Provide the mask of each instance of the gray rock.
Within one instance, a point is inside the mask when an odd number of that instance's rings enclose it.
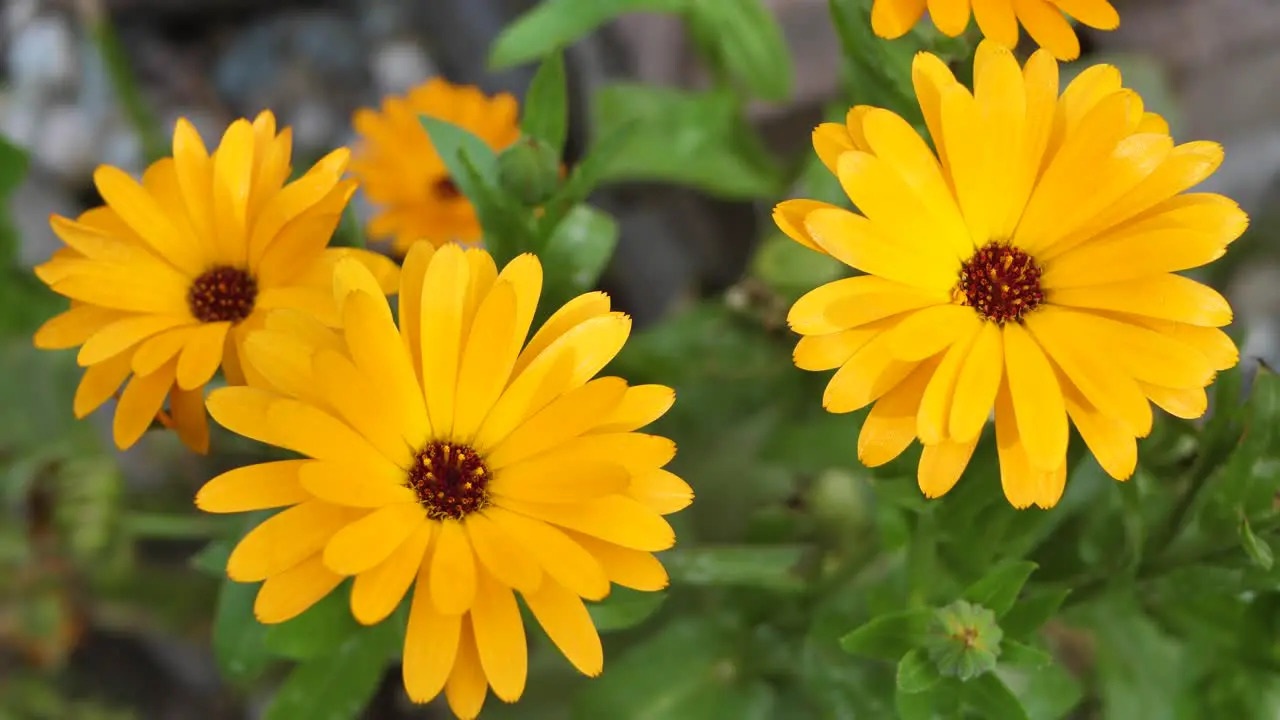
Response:
[[[97,142],[102,126],[96,126],[78,105],[61,104],[48,108],[41,118],[37,134],[29,148],[32,161],[49,171],[59,180],[70,185],[89,177],[99,161],[101,145]]]
[[[375,49],[370,60],[371,70],[379,95],[401,94],[437,74],[434,66],[419,43],[411,40],[396,40],[383,45]]]
[[[364,101],[372,89],[366,59],[367,49],[353,22],[339,14],[324,12],[285,12],[252,26],[236,35],[224,49],[215,66],[214,80],[217,91],[235,113],[250,117],[266,107],[273,110],[281,124],[294,126],[297,151],[300,156],[322,153],[337,144],[352,112]]]
[[[72,85],[77,73],[77,53],[76,40],[68,21],[58,16],[46,15],[33,18],[22,24],[15,23],[11,30],[7,59],[10,83],[15,87],[34,87],[50,92]]]
[[[50,227],[49,218],[52,213],[75,218],[79,211],[79,206],[62,186],[44,173],[37,170],[30,173],[9,199],[9,215],[20,239],[18,260],[21,266],[31,267],[46,261],[62,244]]]

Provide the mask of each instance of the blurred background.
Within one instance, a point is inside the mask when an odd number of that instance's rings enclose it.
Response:
[[[47,223],[50,212],[71,216],[99,202],[90,179],[96,165],[110,164],[140,175],[149,153],[164,152],[175,118],[188,117],[211,146],[231,120],[268,108],[294,130],[296,168],[351,140],[350,114],[436,75],[522,96],[535,67],[488,71],[489,44],[506,24],[536,3],[525,0],[0,0],[0,135],[29,152],[29,172],[9,198],[7,214],[16,230],[16,266],[0,278],[12,288],[58,247]],[[196,520],[171,521],[174,507],[186,511],[195,488],[217,471],[240,463],[234,448],[208,459],[190,456],[166,433],[152,433],[125,455],[110,450],[108,412],[78,424],[69,418],[76,371],[69,359],[30,352],[29,333],[55,306],[34,308],[26,295],[0,293],[5,335],[0,344],[0,720],[143,718],[254,718],[265,698],[228,690],[209,649],[209,622],[215,615],[217,580],[190,565],[210,533]],[[1120,31],[1084,34],[1085,62],[1115,62],[1153,108],[1169,117],[1176,140],[1212,139],[1227,146],[1226,163],[1205,189],[1235,197],[1255,218],[1251,232],[1208,279],[1228,293],[1249,336],[1244,352],[1280,365],[1280,256],[1273,241],[1280,199],[1280,4],[1272,0],[1115,0],[1123,19]],[[757,262],[756,246],[774,233],[768,210],[788,191],[756,197],[708,182],[698,187],[628,181],[598,190],[592,203],[614,214],[621,226],[620,246],[602,285],[642,328],[697,298],[741,288]],[[575,45],[568,54],[572,119],[566,161],[573,164],[598,130],[597,90],[620,80],[696,90],[709,82],[679,18],[630,14]],[[825,0],[769,0],[795,61],[793,90],[786,102],[751,102],[745,114],[781,169],[810,160],[809,133],[841,92],[839,49]],[[378,719],[431,716],[405,702],[398,675],[390,674],[365,716]],[[123,496],[136,511],[124,519],[111,516]],[[357,194],[355,212],[362,221],[370,212]]]

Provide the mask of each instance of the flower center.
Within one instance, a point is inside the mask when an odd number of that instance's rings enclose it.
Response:
[[[488,505],[487,485],[492,475],[481,458],[473,449],[465,445],[433,441],[416,454],[413,467],[409,471],[408,484],[416,493],[420,504],[426,509],[429,518],[439,520],[450,518],[457,520]]]
[[[191,285],[187,298],[190,311],[195,318],[204,323],[223,322],[236,323],[245,319],[252,313],[258,292],[257,282],[247,271],[229,266],[217,266],[200,275]]]
[[[959,283],[954,291],[957,299],[963,304],[973,307],[984,318],[1002,325],[1010,321],[1021,322],[1024,316],[1044,301],[1044,295],[1040,284],[1041,270],[1028,253],[1009,245],[992,242],[978,250],[961,268]]]
[[[440,200],[445,201],[457,199],[461,196],[461,192],[457,186],[448,175],[432,184],[431,189],[433,196]]]

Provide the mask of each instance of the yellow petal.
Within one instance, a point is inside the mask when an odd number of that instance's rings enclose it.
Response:
[[[1182,276],[1167,274],[1116,283],[1076,288],[1059,288],[1046,295],[1048,300],[1055,305],[1126,313],[1159,319],[1172,320],[1205,327],[1220,327],[1230,324],[1233,318],[1231,307],[1225,298],[1213,289]]]
[[[352,587],[350,604],[352,613],[357,621],[365,625],[377,624],[390,615],[400,604],[422,565],[432,537],[436,523],[424,522],[381,563],[355,577]]]
[[[1133,378],[1119,368],[1112,360],[1109,347],[1078,342],[1078,326],[1073,321],[1075,316],[1060,308],[1046,307],[1026,317],[1026,326],[1068,380],[1090,404],[1100,409],[1105,415],[1119,419],[1133,436],[1144,437],[1150,432],[1152,425],[1151,409]]]
[[[843,189],[857,207],[873,224],[876,230],[886,241],[909,252],[918,254],[933,264],[958,258],[963,250],[971,245],[961,218],[950,196],[939,197],[940,188],[930,181],[932,157],[921,147],[923,141],[917,136],[886,128],[884,142],[898,165],[890,164],[890,160],[862,151],[849,151],[839,157],[838,176]],[[885,128],[896,127],[891,120]],[[919,152],[925,152],[925,156],[916,158]],[[868,113],[869,118],[877,117],[875,113]]]
[[[130,357],[127,352],[86,369],[77,387],[73,403],[73,413],[78,419],[82,419],[99,407],[116,393],[120,386],[130,374]]]
[[[502,501],[502,507],[530,517],[596,537],[632,549],[654,552],[668,549],[675,544],[674,530],[662,516],[635,500],[621,495],[608,495],[573,504],[558,504],[538,503],[507,498]]]
[[[385,464],[370,467],[339,461],[307,461],[299,470],[300,485],[309,493],[330,503],[352,507],[377,508],[386,505],[413,503],[417,495],[406,485],[407,476]]]
[[[452,437],[457,379],[462,348],[462,313],[467,291],[469,272],[464,251],[456,245],[448,245],[436,252],[424,277],[420,324],[423,389],[431,425],[436,436],[444,438]]]
[[[1104,471],[1117,480],[1127,480],[1135,471],[1137,460],[1137,446],[1134,436],[1123,423],[1091,406],[1076,389],[1064,383],[1065,395],[1065,404],[1070,417],[1084,441]]]
[[[423,441],[423,435],[405,433],[403,427],[396,422],[396,415],[384,389],[372,385],[345,356],[331,350],[323,350],[314,356],[313,364],[315,377],[319,385],[325,389],[326,399],[345,421],[387,459],[398,467],[407,468],[412,463],[417,444]],[[421,408],[420,394],[416,392],[409,398]]]
[[[399,329],[404,345],[408,351],[412,366],[419,385],[422,379],[421,374],[422,365],[420,333],[421,327],[421,304],[425,275],[436,250],[430,242],[418,242],[411,247],[404,261],[401,274],[401,284],[398,295],[398,311]]]
[[[804,370],[818,371],[827,370],[839,367],[848,361],[856,352],[887,329],[895,327],[910,316],[895,315],[884,319],[839,332],[801,337],[793,353],[793,360],[797,367]]]
[[[487,518],[497,524],[536,558],[545,574],[538,588],[544,588],[549,585],[562,585],[577,595],[596,601],[609,593],[609,582],[600,564],[580,546],[567,537],[565,533],[546,523],[496,506],[491,506],[484,511]]]
[[[1144,394],[1159,407],[1174,416],[1184,419],[1196,419],[1204,415],[1207,410],[1208,404],[1207,394],[1203,388],[1172,389],[1143,383],[1139,383]]]
[[[506,386],[520,349],[520,339],[516,333],[517,300],[514,287],[508,280],[497,281],[478,308],[463,350],[457,385],[454,432],[456,437],[465,441],[472,439]]]
[[[858,437],[858,460],[869,467],[879,467],[898,457],[916,438],[916,430],[918,409],[926,387],[941,360],[922,363],[900,383],[877,401],[864,421]]]
[[[342,580],[342,576],[328,570],[321,561],[318,553],[284,571],[267,578],[260,588],[255,598],[254,613],[258,621],[267,624],[281,623],[301,614],[335,589]]]
[[[509,703],[518,700],[524,690],[528,672],[528,654],[522,617],[513,593],[509,588],[499,584],[485,573],[481,573],[475,601],[470,614],[475,637],[475,643],[483,673],[499,698]]]
[[[561,458],[553,458],[546,461],[535,459],[498,470],[489,486],[490,491],[504,500],[514,500],[545,503],[574,503],[625,491],[629,483],[629,476],[625,468],[615,463],[568,460]]]
[[[958,259],[941,253],[923,254],[886,238],[879,234],[875,225],[863,216],[838,208],[812,210],[806,218],[805,227],[812,239],[827,253],[855,269],[909,286],[933,290],[948,290],[956,285],[960,266]]]
[[[492,520],[483,512],[469,514],[463,522],[470,543],[482,568],[499,582],[524,592],[535,591],[542,580],[542,570],[536,557],[500,525]]]
[[[196,494],[195,503],[202,511],[216,513],[231,513],[265,509],[297,504],[310,499],[310,494],[299,484],[299,469],[310,460],[284,460],[240,467],[223,473],[208,481]]]
[[[660,561],[651,553],[639,551],[603,541],[594,537],[570,531],[568,535],[600,562],[610,582],[632,589],[651,592],[665,589],[669,584],[669,578]]]
[[[1073,60],[1080,56],[1080,45],[1074,30],[1058,8],[1043,0],[1012,0],[1018,17],[1027,32],[1037,44],[1051,52],[1056,59],[1063,61]]]
[[[360,512],[316,500],[310,500],[279,512],[261,523],[242,538],[233,550],[228,560],[227,573],[231,579],[241,582],[251,582],[261,580],[291,568],[317,553],[335,532],[361,516]]]
[[[461,522],[446,519],[440,522],[440,527],[432,556],[430,570],[432,595],[436,610],[444,614],[461,614],[469,609],[475,597],[476,587],[476,560]]]
[[[535,593],[522,593],[528,607],[550,638],[575,668],[589,677],[598,676],[603,668],[603,650],[600,640],[590,616],[581,600],[573,591],[554,581],[546,580]]]
[[[904,285],[871,274],[838,280],[815,288],[798,299],[788,313],[787,321],[793,331],[803,335],[818,335],[834,333],[902,313],[948,302],[949,292],[929,291]]]
[[[925,10],[926,0],[874,0],[871,17],[873,30],[877,36],[888,39],[895,39],[903,36],[919,21]]]
[[[903,361],[919,361],[941,353],[962,337],[968,337],[983,323],[973,308],[950,303],[925,308],[908,314],[886,333],[890,351],[896,359]]]
[[[813,211],[821,209],[838,209],[838,207],[822,201],[803,199],[790,199],[782,202],[775,206],[772,216],[775,223],[782,232],[798,243],[814,251],[826,253],[810,236],[805,224],[806,217]],[[832,123],[828,123],[832,126],[847,137],[848,133],[842,126]],[[834,165],[829,165],[834,173]],[[817,138],[815,130],[815,144]]]
[[[927,7],[931,18],[936,26],[941,32],[949,37],[956,37],[963,33],[969,23],[970,11],[970,3],[966,0],[928,0]]]
[[[191,323],[189,319],[181,317],[148,314],[127,316],[101,328],[88,339],[81,348],[77,356],[77,362],[82,366],[97,364],[131,348],[149,338],[166,330]]]
[[[286,436],[275,431],[268,421],[267,410],[271,403],[281,399],[278,394],[257,388],[245,387],[223,387],[211,392],[206,401],[207,409],[216,422],[225,428],[239,435],[270,445],[284,447]]]
[[[282,446],[313,458],[343,463],[359,468],[364,468],[367,473],[377,472],[380,476],[395,473],[397,467],[371,446],[357,433],[344,423],[318,408],[295,400],[283,399],[271,403],[267,410],[268,419],[273,433],[285,441]]]
[[[348,296],[344,304],[344,336],[356,367],[377,389],[376,397],[390,413],[390,419],[399,429],[398,435],[411,445],[423,442],[433,431],[416,375],[383,299],[361,294]]]
[[[161,332],[142,342],[133,353],[131,365],[136,374],[149,375],[179,355],[195,333],[203,329],[204,325],[186,325]]]
[[[513,377],[520,375],[536,359],[544,354],[555,342],[572,329],[590,320],[607,315],[610,311],[610,298],[602,292],[592,292],[575,297],[554,312],[532,337],[521,353],[513,370]]]
[[[622,433],[636,431],[659,419],[672,407],[675,401],[675,392],[671,388],[660,385],[651,384],[631,387],[626,389],[620,402],[591,428],[592,433]]]
[[[1010,0],[973,0],[973,12],[974,18],[984,36],[995,41],[1005,48],[1013,48],[1017,46],[1019,33],[1017,20]]]
[[[402,503],[382,507],[347,525],[333,535],[324,548],[323,557],[325,566],[337,573],[345,576],[356,575],[370,570],[386,560],[412,535],[427,521],[424,510],[415,503]]]
[[[959,442],[947,440],[937,444],[924,446],[918,466],[918,484],[923,494],[931,499],[940,497],[948,492],[959,481],[971,457],[981,435],[966,441]]]
[[[474,720],[482,709],[488,688],[484,670],[477,652],[472,620],[471,616],[464,616],[462,621],[458,652],[453,669],[448,678],[445,689],[446,698],[451,711],[460,720]]]
[[[185,345],[177,365],[176,379],[179,387],[183,389],[190,389],[202,386],[210,380],[220,365],[230,322],[207,323],[191,334]]]
[[[993,407],[997,390],[1003,376],[1004,350],[1000,326],[987,321],[979,332],[968,354],[957,378],[955,395],[952,400],[948,437],[961,441],[978,437],[984,427]]]
[[[852,412],[868,405],[896,386],[918,366],[919,362],[906,362],[895,359],[889,347],[889,334],[885,332],[871,340],[837,371],[828,383],[823,396],[823,407],[833,413]]]
[[[626,382],[620,378],[607,377],[594,380],[561,396],[536,413],[495,446],[485,460],[491,469],[498,470],[531,458],[585,432],[599,417],[607,415],[620,403],[626,390]]]
[[[1051,365],[1038,344],[1020,324],[1007,324],[1004,330],[1005,366],[1013,407],[1022,444],[1033,467],[1040,470],[1054,470],[1063,463],[1068,439],[1068,425],[1062,393]]]
[[[175,387],[170,392],[170,409],[173,428],[182,443],[195,453],[202,455],[207,454],[209,445],[209,429],[204,404],[204,386],[185,391]]]
[[[433,599],[434,589],[429,582],[429,564],[425,563],[419,573],[413,597],[404,643],[402,674],[406,692],[414,703],[426,703],[433,699],[442,691],[455,664],[461,632],[462,615],[448,615],[437,612]]]
[[[681,478],[666,470],[658,469],[632,475],[627,490],[628,495],[658,513],[664,515],[675,513],[689,506],[693,501],[694,493],[691,487]]]
[[[1213,236],[1198,232],[1179,230],[1159,230],[1140,234],[1118,234],[1086,243],[1046,263],[1041,282],[1045,289],[1087,286],[1125,281],[1198,267],[1225,255],[1225,247]]]
[[[177,269],[193,277],[203,271],[205,262],[200,251],[198,242],[170,219],[165,210],[150,193],[126,173],[114,167],[102,165],[93,174],[94,183],[103,199],[122,220],[159,255],[174,265]]]
[[[132,447],[152,423],[160,409],[173,383],[177,363],[171,361],[153,374],[145,376],[134,375],[121,394],[113,422],[113,438],[118,448],[122,450]]]
[[[67,349],[84,343],[101,329],[122,317],[121,311],[90,305],[78,305],[47,320],[36,332],[33,340],[35,347],[40,349],[53,350]]]
[[[950,346],[927,385],[919,405],[917,417],[917,434],[924,445],[938,445],[947,437],[957,381],[966,359],[984,324],[978,322],[965,332]]]

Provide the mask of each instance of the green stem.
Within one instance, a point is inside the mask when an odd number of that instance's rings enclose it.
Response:
[[[909,588],[909,606],[914,607],[925,607],[928,603],[929,580],[934,575],[937,556],[936,520],[930,511],[923,511],[916,516],[916,525],[908,544],[907,557]]]
[[[121,520],[123,530],[133,537],[151,539],[207,539],[223,534],[228,526],[222,518],[203,516],[199,515],[134,511],[126,513]]]

